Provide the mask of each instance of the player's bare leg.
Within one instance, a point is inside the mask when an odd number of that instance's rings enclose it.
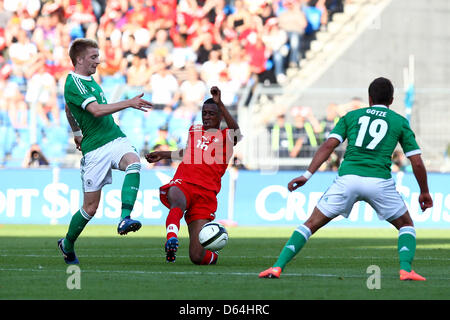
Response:
[[[260,278],[279,278],[286,264],[292,260],[300,251],[306,243],[312,234],[332,220],[326,216],[316,207],[307,221],[302,225],[298,226],[296,230],[294,231],[282,250],[278,259],[272,267],[266,270],[262,271],[259,275]]]
[[[389,222],[395,227],[399,230],[398,243],[398,250],[400,265],[400,280],[410,280],[423,281],[427,279],[419,275],[412,270],[412,262],[414,258],[415,254],[416,246],[416,234],[413,222],[410,216],[408,210],[403,215]]]
[[[204,249],[199,240],[199,233],[201,229],[206,223],[210,222],[210,220],[204,219],[198,219],[200,220],[195,220],[189,223],[188,227],[190,240],[189,249],[189,255],[191,260],[194,264],[203,265],[216,264],[218,256],[217,252],[214,252]]]
[[[98,208],[100,202],[101,194],[101,190],[97,190],[99,191],[89,192],[84,192],[83,208],[89,216],[93,217],[95,214]]]

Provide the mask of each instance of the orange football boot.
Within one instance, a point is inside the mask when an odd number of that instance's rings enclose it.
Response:
[[[423,277],[411,270],[411,272],[408,272],[404,270],[400,270],[400,280],[408,280],[421,281],[425,281],[426,279],[427,278]]]
[[[264,271],[263,271],[259,274],[259,278],[279,278],[282,271],[280,267],[272,267],[268,269]]]

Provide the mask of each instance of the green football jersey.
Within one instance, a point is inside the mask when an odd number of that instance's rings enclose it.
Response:
[[[385,106],[381,105],[374,105],[374,106],[355,110],[348,113],[340,119],[328,137],[335,137],[342,142],[347,138],[348,142],[343,161],[339,169],[339,176],[350,174],[368,177],[375,177],[387,179],[391,177],[392,153],[399,142],[404,152],[407,157],[421,153],[413,132],[410,127],[408,120]]]
[[[125,137],[125,135],[116,123],[111,115],[96,117],[85,109],[89,103],[96,101],[100,104],[108,104],[103,91],[93,78],[92,76],[85,76],[79,75],[71,71],[66,78],[64,93],[64,97],[69,109],[81,130],[83,135],[81,146],[81,150],[83,155],[102,146],[111,141],[119,137]]]

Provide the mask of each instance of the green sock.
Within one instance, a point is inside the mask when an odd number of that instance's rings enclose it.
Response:
[[[296,254],[300,251],[308,240],[311,235],[310,229],[304,225],[300,225],[293,233],[282,250],[278,259],[272,267],[279,267],[283,270],[287,263],[291,261]]]
[[[126,173],[123,184],[121,194],[122,206],[122,210],[121,217],[122,219],[126,217],[130,216],[132,209],[133,211],[134,204],[136,200],[139,189],[140,181],[140,175],[141,163],[133,163],[126,168]]]
[[[67,234],[63,242],[64,251],[69,252],[74,252],[74,244],[76,240],[86,225],[92,217],[87,214],[81,207],[80,210],[75,213],[72,217]]]
[[[415,254],[416,244],[416,236],[414,227],[407,226],[399,229],[398,245],[398,249],[400,265],[400,269],[409,272],[412,270],[412,262],[414,258]]]

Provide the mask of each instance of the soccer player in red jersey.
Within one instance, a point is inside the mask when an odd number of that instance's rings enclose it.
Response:
[[[176,252],[178,248],[178,234],[181,219],[184,215],[187,224],[190,238],[189,255],[192,262],[199,265],[215,264],[218,257],[217,253],[206,250],[200,244],[198,235],[203,225],[215,219],[215,213],[217,209],[217,195],[221,188],[221,179],[233,154],[233,148],[241,138],[239,127],[224,105],[221,99],[221,92],[218,87],[213,86],[210,91],[212,98],[207,99],[202,106],[202,124],[192,125],[189,129],[187,144],[185,149],[174,151],[156,151],[145,155],[146,159],[150,164],[165,159],[182,159],[172,180],[167,184],[160,187],[160,198],[162,203],[170,209],[166,222],[167,240],[165,244],[166,258],[167,262],[174,262],[176,258]],[[220,130],[221,119],[226,121],[227,128]]]

